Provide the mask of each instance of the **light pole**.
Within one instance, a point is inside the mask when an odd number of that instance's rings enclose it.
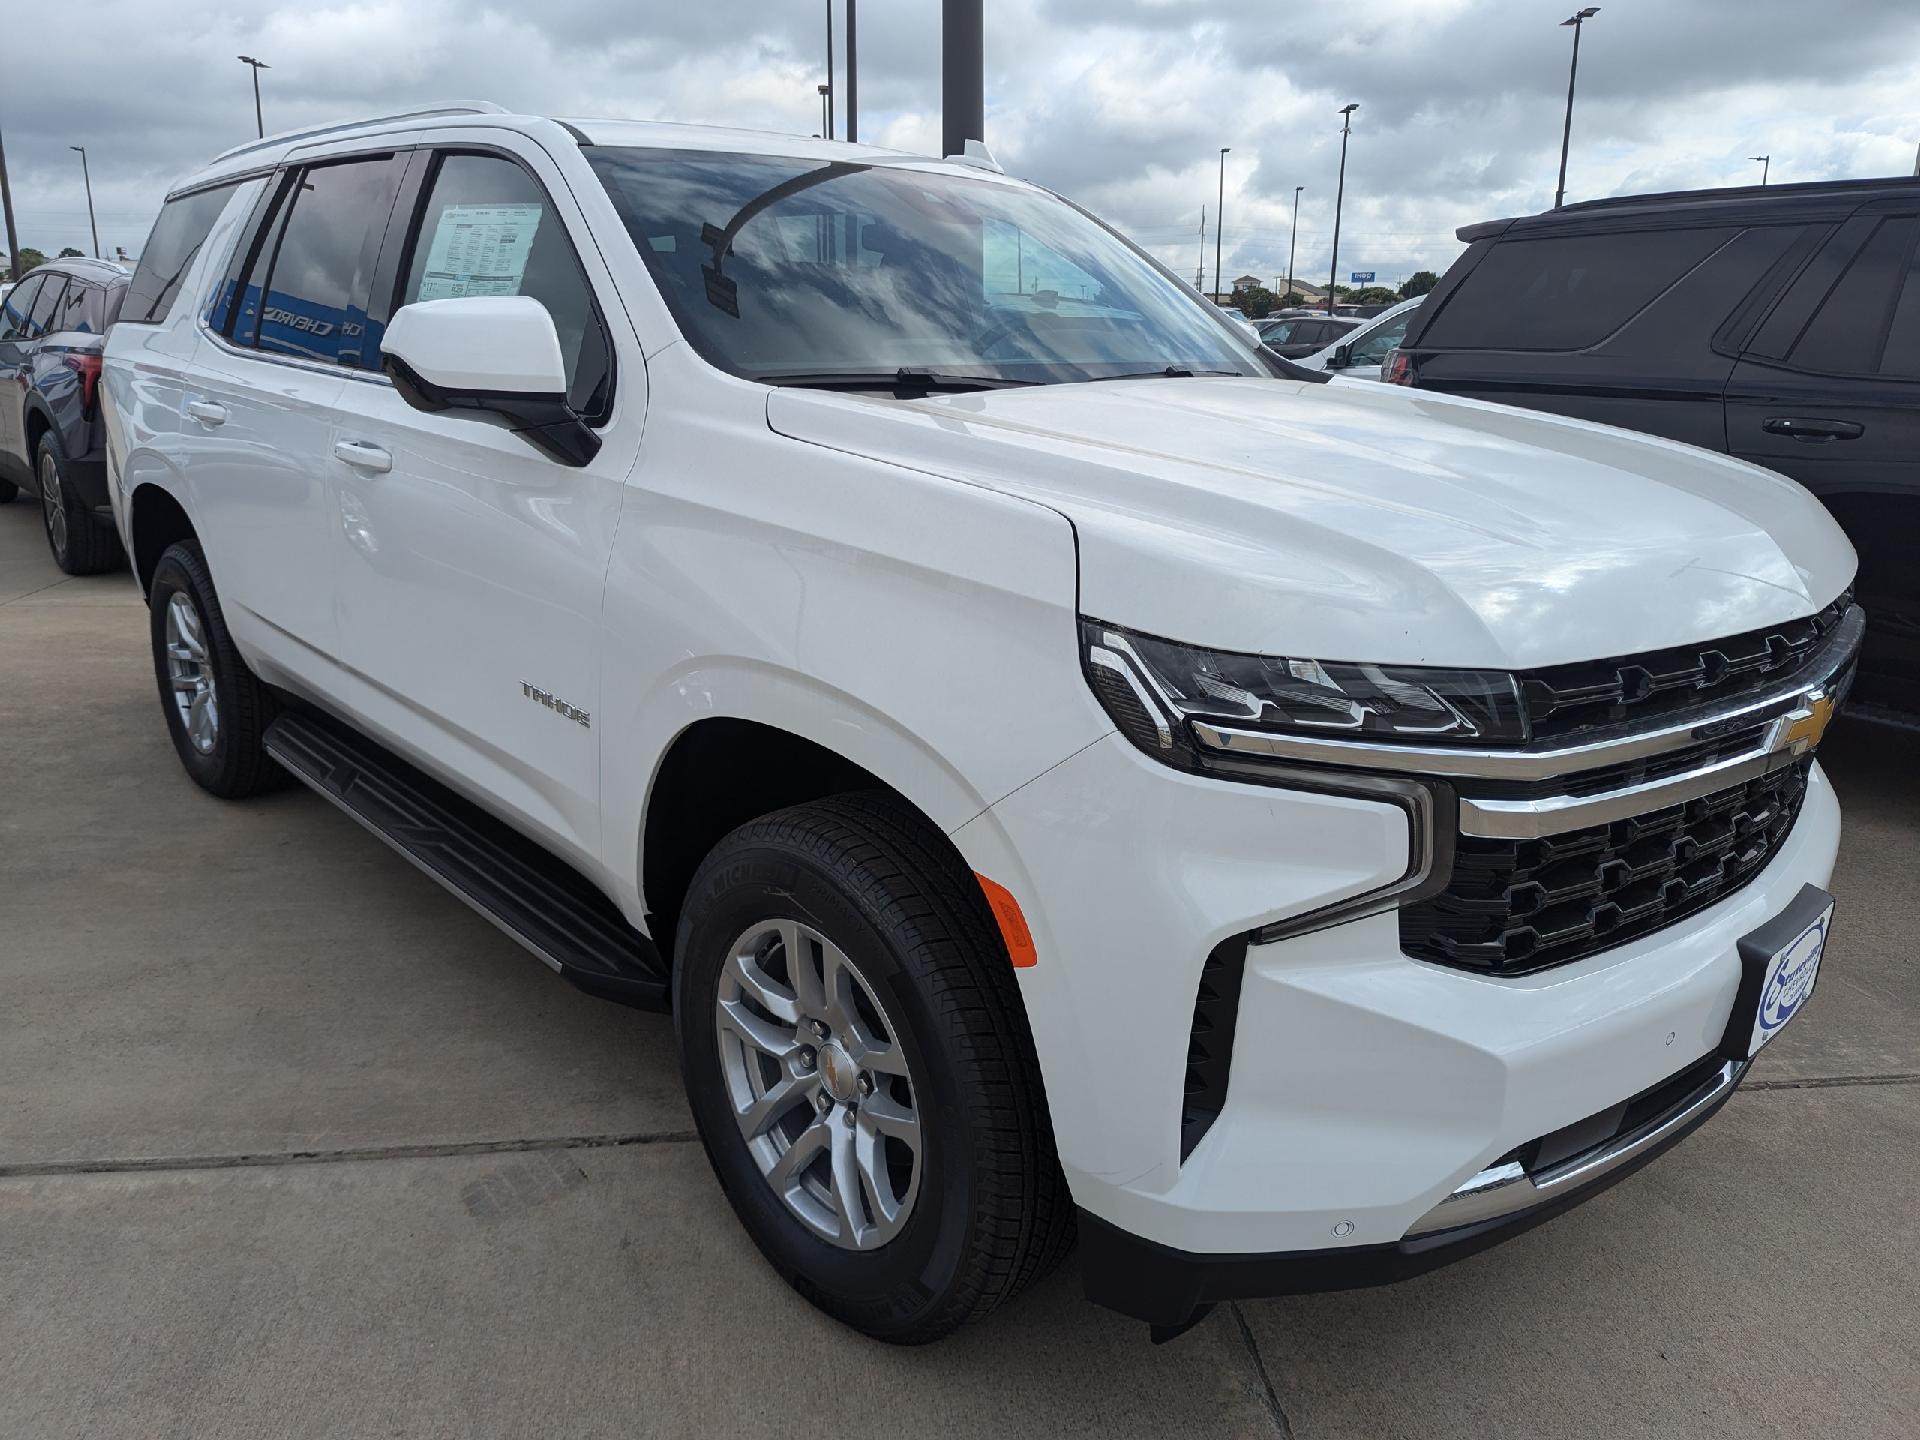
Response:
[[[1583,23],[1598,13],[1599,6],[1590,6],[1582,9],[1561,23],[1562,27],[1573,27],[1574,33],[1568,91],[1563,129],[1563,143],[1554,208],[1560,208],[1564,201],[1566,171],[1570,138],[1571,117],[1575,90],[1580,36]]]
[[[816,89],[820,98],[822,107],[822,123],[821,138],[832,138],[829,132],[830,120],[830,87],[825,84],[819,84]]]
[[[1344,193],[1344,171],[1352,113],[1360,107],[1357,102],[1342,107],[1343,123],[1342,145],[1332,246],[1333,253],[1330,265],[1330,277],[1327,299],[1327,315],[1333,315],[1335,307],[1335,284],[1337,279],[1338,251]]]
[[[832,0],[825,0],[827,81],[822,90],[825,106],[824,138],[834,139],[832,103],[834,68],[833,26]]]
[[[81,155],[83,166],[83,175],[88,203],[90,227],[93,243],[93,252],[96,259],[100,258],[100,250],[91,191],[86,149],[81,145],[68,147]]]
[[[21,260],[11,199],[11,193],[4,153],[4,145],[0,142],[0,212],[4,213],[5,236],[9,279],[14,282],[21,280]]]
[[[1215,224],[1216,256],[1213,297],[1217,303],[1221,290],[1221,246],[1224,227],[1224,161],[1231,147],[1222,147],[1219,152],[1219,190],[1216,209]]]
[[[1761,184],[1764,188],[1768,182],[1768,175],[1770,171],[1770,154],[1757,156],[1750,156],[1749,159],[1763,164],[1763,176]]]
[[[259,70],[272,67],[265,62],[249,56],[239,55],[238,59],[252,68],[253,89],[256,107],[257,138],[264,138],[264,127],[261,106],[259,80]]]
[[[1287,294],[1294,294],[1294,263],[1297,240],[1298,208],[1300,195],[1305,187],[1297,185],[1294,192],[1292,230],[1290,239],[1289,260],[1287,283]]]
[[[857,143],[857,45],[856,0],[846,0],[846,98],[845,105],[849,143]]]

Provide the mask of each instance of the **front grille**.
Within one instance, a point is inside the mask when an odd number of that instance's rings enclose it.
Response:
[[[1719,792],[1635,817],[1538,839],[1510,840],[1457,836],[1452,872],[1445,889],[1400,910],[1401,947],[1413,957],[1490,973],[1523,974],[1570,962],[1647,935],[1733,893],[1754,877],[1788,836],[1804,797],[1810,762],[1804,761]]]
[[[1623,722],[1652,723],[1665,715],[1707,703],[1732,702],[1782,682],[1807,661],[1845,617],[1852,600],[1850,591],[1815,615],[1716,641],[1614,659],[1567,664],[1522,673],[1518,678],[1531,736],[1537,738],[1572,735],[1589,728]]]

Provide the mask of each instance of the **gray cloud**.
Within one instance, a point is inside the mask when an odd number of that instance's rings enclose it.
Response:
[[[1389,281],[1452,259],[1457,225],[1551,203],[1570,34],[1555,23],[1564,10],[1505,0],[1375,0],[1368,5],[1237,0],[995,0],[988,6],[989,140],[1010,166],[1093,207],[1190,275],[1199,259],[1199,208],[1214,209],[1217,148],[1229,145],[1224,269],[1278,277],[1286,265],[1294,185],[1302,185],[1297,274],[1326,277],[1342,102],[1360,101],[1350,156],[1340,269],[1374,269]],[[445,0],[327,0],[307,5],[173,0],[159,24],[149,0],[101,0],[83,12],[43,4],[0,22],[0,43],[9,55],[60,54],[62,63],[12,65],[0,103],[23,241],[46,250],[89,244],[75,143],[89,145],[103,243],[138,250],[168,183],[252,133],[252,99],[241,51],[272,62],[263,79],[269,129],[311,124],[438,98],[482,96],[536,112],[700,120],[808,133],[817,127],[824,21],[820,3],[710,0],[693,5],[596,0],[481,5]],[[1865,0],[1827,0],[1813,20],[1802,0],[1614,0],[1586,32],[1569,188],[1574,196],[1748,182],[1746,155],[1772,151],[1776,181],[1907,172],[1920,134],[1920,99],[1909,81],[1920,46],[1920,8]],[[923,149],[939,142],[939,0],[866,0],[861,19],[863,137]]]

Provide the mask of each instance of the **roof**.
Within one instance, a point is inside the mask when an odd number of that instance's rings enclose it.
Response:
[[[1920,177],[1888,177],[1759,186],[1744,186],[1611,197],[1580,202],[1534,215],[1482,222],[1457,229],[1459,240],[1469,242],[1512,230],[1584,230],[1651,219],[1669,220],[1681,217],[1701,221],[1747,222],[1764,217],[1842,218],[1865,203],[1881,199],[1911,200],[1920,196]]]
[[[49,271],[78,276],[97,283],[104,284],[127,280],[132,272],[115,262],[88,257],[68,257],[50,259],[19,276],[22,281],[33,274]]]
[[[171,193],[273,169],[295,151],[318,145],[389,135],[475,127],[508,129],[563,143],[687,150],[735,151],[810,159],[947,166],[972,174],[997,173],[978,160],[947,160],[879,147],[774,132],[671,122],[588,118],[570,119],[520,114],[486,101],[449,101],[359,119],[280,133],[228,150],[176,186]]]

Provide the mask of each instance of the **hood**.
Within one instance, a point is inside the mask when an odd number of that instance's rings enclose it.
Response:
[[[1082,613],[1160,636],[1221,649],[1373,662],[1519,669],[1688,644],[1801,617],[1831,601],[1852,578],[1853,549],[1822,507],[1791,481],[1721,455],[1604,426],[1398,387],[1199,377],[1070,384],[903,400],[788,388],[770,392],[767,420],[777,433],[1028,498],[1064,514],[1077,530]]]

